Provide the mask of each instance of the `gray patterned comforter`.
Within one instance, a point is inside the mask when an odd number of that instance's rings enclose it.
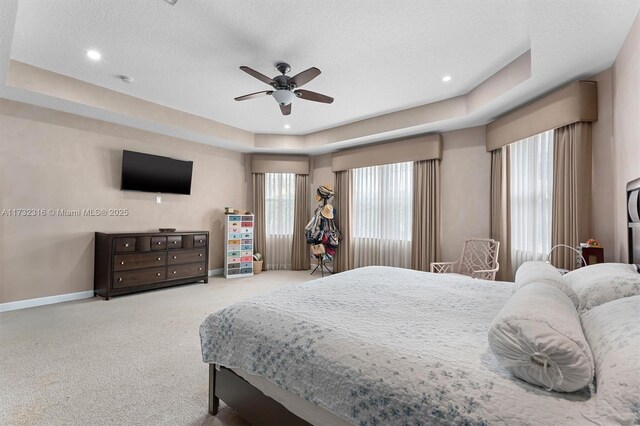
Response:
[[[200,327],[203,360],[264,377],[281,387],[357,425],[421,425],[444,424],[469,425],[516,425],[589,424],[594,401],[589,390],[572,395],[547,392],[511,377],[499,364],[488,347],[487,334],[489,324],[513,292],[513,284],[470,279],[451,275],[441,275],[387,267],[367,267],[283,289],[239,303],[209,316]]]

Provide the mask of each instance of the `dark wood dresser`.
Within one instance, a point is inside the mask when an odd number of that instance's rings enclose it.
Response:
[[[94,279],[94,293],[107,299],[112,296],[200,281],[208,282],[209,231],[192,232],[144,233],[120,233],[112,234],[96,232]]]

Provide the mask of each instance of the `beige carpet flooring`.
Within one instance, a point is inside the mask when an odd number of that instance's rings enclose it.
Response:
[[[310,276],[309,271],[268,271],[250,278],[227,280],[221,277],[211,278],[208,284],[193,284],[114,298],[108,301],[96,298],[9,312],[0,313],[0,425],[246,425],[244,421],[227,406],[222,405],[219,415],[212,417],[207,414],[208,368],[201,360],[198,327],[207,315],[233,303],[257,294],[307,281],[320,275]]]

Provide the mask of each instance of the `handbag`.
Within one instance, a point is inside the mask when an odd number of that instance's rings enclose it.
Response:
[[[311,245],[310,249],[312,255],[317,256],[321,255],[325,253],[325,248],[323,244],[313,244],[315,245]]]

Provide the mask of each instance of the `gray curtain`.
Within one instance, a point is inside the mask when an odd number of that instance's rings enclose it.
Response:
[[[338,229],[341,233],[343,237],[336,251],[336,255],[334,259],[334,268],[335,272],[342,272],[353,268],[354,261],[353,250],[351,242],[351,220],[352,198],[352,174],[350,170],[340,171],[335,173],[335,187],[334,206],[336,209],[336,214],[334,221]]]
[[[509,145],[504,147],[491,151],[491,171],[490,194],[491,211],[490,212],[490,230],[491,238],[500,242],[499,254],[498,261],[500,266],[496,278],[502,281],[513,281],[513,276],[511,262],[511,246],[510,242],[511,238],[510,183],[510,172]]]
[[[440,246],[440,160],[435,159],[414,162],[413,169],[413,208],[412,231],[411,264],[412,269],[424,271],[430,271],[430,263],[438,261]]]
[[[295,187],[295,197],[294,220],[293,238],[292,249],[291,266],[292,270],[305,270],[310,269],[310,254],[305,235],[305,226],[310,218],[309,209],[309,203],[310,199],[309,190],[309,182],[308,175],[304,174],[296,174]]]
[[[267,261],[266,260],[267,254],[265,253],[266,243],[265,216],[265,173],[253,173],[253,208],[255,217],[254,218],[254,251],[262,254],[264,258],[263,266],[263,270],[266,270]]]
[[[563,244],[574,247],[590,238],[591,214],[591,123],[577,122],[554,130],[553,192],[552,213],[552,234],[551,245]],[[576,268],[576,254],[568,249],[558,248],[552,252],[552,262],[556,267],[571,270]]]

